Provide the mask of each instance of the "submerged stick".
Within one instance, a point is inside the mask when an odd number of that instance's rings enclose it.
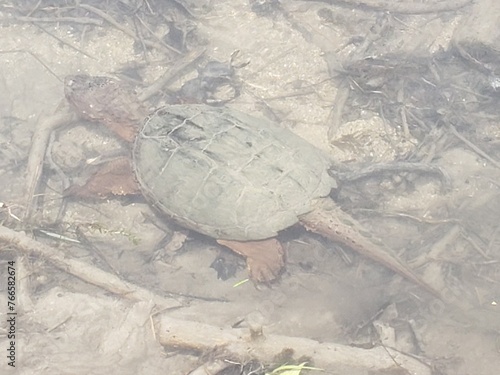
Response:
[[[125,281],[114,275],[81,261],[69,257],[63,251],[51,247],[37,241],[20,232],[15,231],[4,226],[0,226],[0,242],[6,243],[14,246],[20,251],[24,253],[36,255],[47,260],[58,268],[79,278],[82,280],[129,299],[137,301],[153,301],[159,308],[172,308],[182,306],[182,303],[175,299],[158,295],[146,289]]]
[[[364,8],[393,13],[406,14],[417,14],[436,13],[450,11],[455,11],[473,3],[472,0],[448,0],[437,2],[411,2],[407,1],[403,2],[399,2],[384,0],[323,0],[324,2],[332,4],[342,4],[354,7]]]
[[[427,365],[414,358],[392,349],[383,347],[377,347],[370,349],[364,349],[333,343],[317,341],[305,338],[276,335],[263,335],[252,340],[251,333],[240,329],[223,328],[202,323],[171,318],[165,313],[155,319],[157,331],[157,336],[161,344],[165,346],[205,352],[211,351],[216,347],[222,350],[226,357],[243,362],[252,358],[264,363],[271,363],[283,353],[290,352],[297,358],[301,357],[310,358],[314,366],[321,368],[330,373],[357,375],[390,371],[395,374],[402,373],[416,375],[431,375],[432,371]]]
[[[59,127],[70,123],[76,120],[76,114],[69,110],[68,106],[64,106],[58,113],[44,119],[39,122],[33,135],[28,161],[26,173],[27,178],[25,194],[26,200],[25,205],[26,209],[23,217],[24,221],[29,221],[33,212],[35,203],[35,196],[40,180],[42,174],[45,155],[52,132]]]

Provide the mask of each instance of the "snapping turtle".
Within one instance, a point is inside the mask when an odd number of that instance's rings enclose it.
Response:
[[[327,173],[332,164],[330,157],[295,134],[270,121],[257,118],[227,107],[213,107],[205,105],[170,105],[148,114],[133,92],[111,78],[79,75],[66,78],[65,93],[68,100],[83,118],[103,123],[127,141],[134,141],[132,170],[143,194],[153,206],[182,226],[214,238],[224,245],[247,257],[251,275],[260,282],[273,279],[283,264],[283,250],[274,238],[278,232],[297,223],[334,241],[339,242],[380,263],[438,296],[439,292],[425,282],[386,247],[372,240],[365,230],[351,217],[336,206],[328,196],[336,181]],[[111,192],[120,191],[120,187],[113,186]]]

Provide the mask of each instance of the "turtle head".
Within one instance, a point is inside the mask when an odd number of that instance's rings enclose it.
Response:
[[[118,82],[108,77],[100,76],[78,75],[72,75],[65,78],[64,86],[65,96],[68,101],[80,116],[91,121],[102,121],[103,110],[109,102],[111,97],[116,94]]]
[[[72,75],[65,78],[65,97],[80,117],[91,121],[100,123],[106,126],[123,139],[130,142],[134,139],[140,124],[145,116],[145,110],[137,98],[135,92],[122,82],[111,78],[102,76]]]

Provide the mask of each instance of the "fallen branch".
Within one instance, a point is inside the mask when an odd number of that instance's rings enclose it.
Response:
[[[293,357],[310,357],[314,366],[340,374],[360,375],[369,373],[376,373],[391,370],[395,373],[406,373],[414,375],[432,375],[430,367],[414,358],[392,349],[383,347],[377,347],[370,349],[364,349],[332,343],[320,342],[304,338],[275,335],[265,335],[252,340],[250,332],[239,329],[222,328],[202,323],[175,319],[170,317],[166,313],[154,318],[157,330],[156,334],[161,344],[166,346],[204,352],[219,348],[227,358],[241,362],[245,362],[251,358],[263,363],[272,363],[281,353],[293,351]]]
[[[104,271],[84,262],[69,257],[63,251],[51,247],[32,239],[23,233],[15,231],[4,226],[0,226],[0,241],[14,246],[20,251],[27,254],[34,254],[47,260],[56,267],[85,281],[126,298],[137,301],[152,301],[161,309],[177,307],[182,306],[182,303],[175,299],[158,295],[146,289],[125,281],[114,275]]]

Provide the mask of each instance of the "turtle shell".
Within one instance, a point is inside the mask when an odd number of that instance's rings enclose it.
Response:
[[[298,222],[298,216],[313,210],[314,199],[327,196],[336,181],[327,173],[332,161],[327,155],[290,131],[270,121],[259,119],[227,107],[212,107],[204,105],[178,105],[160,108],[148,117],[143,128],[136,139],[133,152],[135,172],[144,194],[151,204],[181,225],[214,238],[240,241],[266,239],[275,236],[277,232]]]

